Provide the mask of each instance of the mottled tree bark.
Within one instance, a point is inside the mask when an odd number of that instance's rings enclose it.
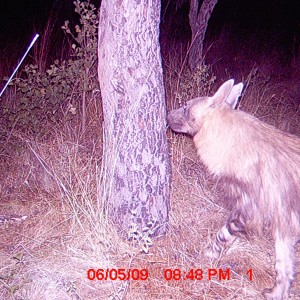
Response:
[[[98,72],[103,103],[104,123],[104,151],[103,162],[104,166],[103,195],[107,200],[108,214],[112,219],[125,234],[137,227],[139,231],[146,227],[154,231],[154,235],[165,233],[168,219],[170,172],[170,168],[166,134],[166,116],[165,97],[159,40],[160,0],[133,0],[129,1],[103,0],[100,10],[98,56],[99,60],[99,67]]]
[[[189,54],[189,58],[188,60],[189,66],[193,71],[200,64],[203,58],[203,47],[205,35],[207,28],[209,19],[216,4],[217,4],[218,0],[202,0],[204,1],[196,0],[190,0],[189,21],[192,33],[191,44]]]

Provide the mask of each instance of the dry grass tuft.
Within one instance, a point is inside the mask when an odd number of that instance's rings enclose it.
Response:
[[[283,131],[293,134],[299,135],[300,131],[300,126],[299,122],[300,116],[300,95],[299,80],[290,80],[286,81],[272,80],[268,77],[263,76],[256,68],[255,70],[253,70],[245,81],[246,85],[244,91],[244,95],[240,103],[240,108],[254,115],[263,121],[268,123],[278,128]]]

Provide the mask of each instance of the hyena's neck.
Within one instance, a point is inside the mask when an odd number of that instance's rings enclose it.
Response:
[[[250,142],[245,131],[243,124],[239,124],[239,117],[240,112],[233,111],[228,109],[224,109],[220,110],[214,110],[205,117],[198,133],[193,138],[199,157],[212,173],[218,175],[222,174],[232,176],[232,164],[238,163],[244,160],[243,148],[242,144],[245,145]]]

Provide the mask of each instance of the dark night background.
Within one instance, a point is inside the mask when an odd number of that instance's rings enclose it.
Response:
[[[260,65],[268,60],[272,65],[276,64],[276,68],[282,68],[281,72],[289,73],[289,69],[298,58],[299,52],[300,13],[298,0],[251,1],[247,0],[219,0],[212,14],[206,36],[205,49],[209,49],[206,55],[206,61],[211,64],[221,61],[222,67],[232,68],[232,60],[239,61],[243,60]],[[50,17],[55,21],[55,29],[51,41],[51,55],[55,59],[55,53],[63,46],[64,34],[60,28],[65,20],[75,21],[75,16],[73,1],[50,1],[37,0],[33,1],[1,1],[1,18],[0,49],[2,65],[2,76],[6,68],[14,66],[25,50],[32,36],[37,32],[42,36],[45,25]],[[176,45],[186,45],[189,40],[190,34],[188,22],[188,13],[189,5],[188,1],[181,0],[175,1],[163,0],[162,7],[161,38],[163,55],[171,49],[176,49]],[[100,1],[90,1],[98,7]],[[251,66],[247,64],[246,69]]]

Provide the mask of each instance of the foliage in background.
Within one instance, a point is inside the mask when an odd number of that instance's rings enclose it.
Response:
[[[175,97],[179,104],[183,104],[184,102],[196,97],[208,95],[217,77],[213,75],[210,66],[203,64],[199,66],[192,72],[188,67],[183,71],[179,79],[178,84],[177,91],[180,91],[175,93]]]
[[[39,71],[38,65],[27,65],[20,77],[15,79],[13,82],[16,92],[9,104],[2,108],[6,121],[9,130],[15,128],[22,131],[36,135],[44,134],[46,129],[45,125],[50,123],[52,126],[59,127],[63,125],[75,116],[81,117],[85,124],[86,101],[90,92],[98,88],[97,69],[97,33],[98,21],[97,12],[95,6],[88,1],[83,1],[76,0],[74,3],[75,7],[75,11],[79,16],[79,20],[80,24],[75,26],[74,34],[69,27],[69,21],[66,21],[62,29],[73,41],[70,59],[62,61],[56,60],[54,62],[46,72]]]

